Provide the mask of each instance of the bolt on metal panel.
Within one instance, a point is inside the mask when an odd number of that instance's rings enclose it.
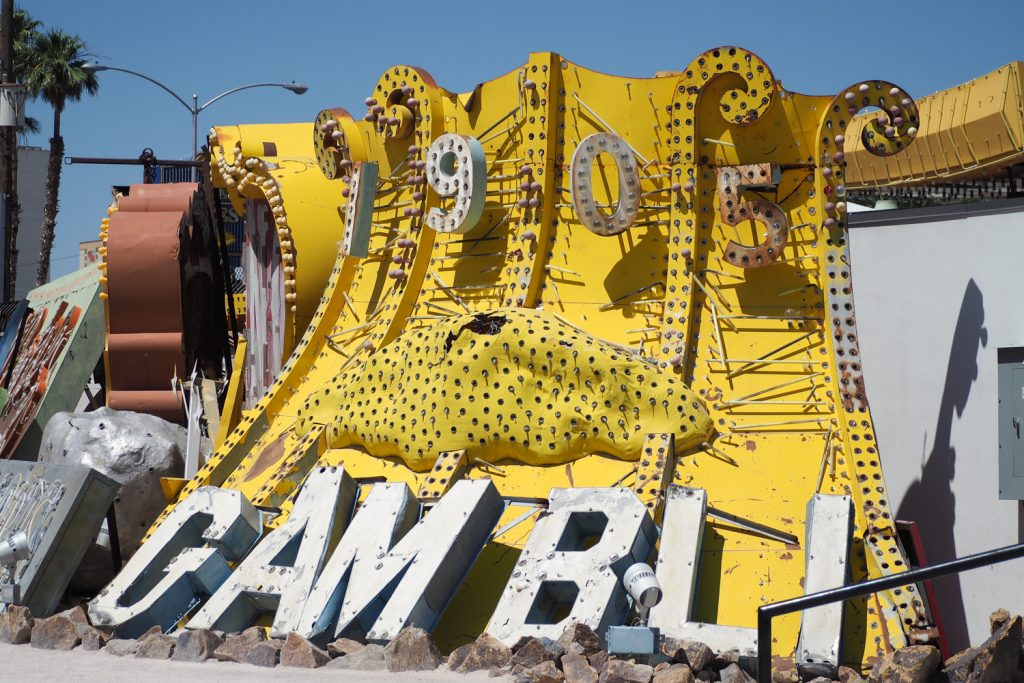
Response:
[[[848,559],[853,521],[852,499],[848,496],[814,494],[808,503],[805,560],[806,567],[804,592],[810,594],[844,585],[848,574]],[[797,667],[811,676],[832,677],[840,663],[844,601],[804,611],[797,648]]]
[[[357,497],[357,485],[341,467],[317,468],[310,473],[286,522],[266,535],[236,568],[231,575],[187,624],[188,628],[203,628],[234,632],[242,631],[263,614],[274,615],[274,630],[284,634],[291,630],[288,626],[298,615],[325,561],[338,526],[343,527]]]
[[[180,502],[168,517],[115,578],[89,605],[89,615],[94,625],[113,627],[119,637],[136,637],[156,624],[167,632],[201,600],[215,592],[231,573],[228,563],[240,560],[263,532],[259,513],[239,492],[203,486]]]
[[[10,567],[0,567],[0,601],[27,606],[35,617],[44,617],[52,614],[85,553],[95,537],[119,489],[117,482],[89,468],[16,461],[0,461],[0,540],[20,531],[26,532],[31,556]]]
[[[620,578],[629,565],[646,560],[655,542],[657,531],[644,505],[631,490],[621,488],[551,489],[549,509],[539,517],[497,605],[488,628],[490,634],[510,646],[524,636],[558,638],[569,622],[581,622],[602,633],[611,625],[623,624],[627,614],[627,598]]]

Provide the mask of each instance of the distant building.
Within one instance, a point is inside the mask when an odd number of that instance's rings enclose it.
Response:
[[[18,197],[21,209],[17,243],[18,255],[15,299],[24,298],[30,290],[35,287],[39,246],[42,226],[49,150],[36,147],[18,147]]]
[[[102,245],[102,240],[80,241],[79,258],[79,269],[92,265],[100,263],[100,256],[99,249]]]

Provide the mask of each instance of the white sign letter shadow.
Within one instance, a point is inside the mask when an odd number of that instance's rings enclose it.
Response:
[[[234,572],[187,624],[188,628],[204,628],[238,633],[249,626],[262,614],[275,614],[273,626],[274,634],[288,633],[288,626],[300,612],[303,604],[325,561],[338,524],[344,525],[355,501],[357,489],[355,482],[339,467],[320,467],[311,471],[303,484],[291,513],[283,524],[269,533],[238,566]]]
[[[298,622],[288,627],[310,639],[333,629],[333,636],[362,636],[379,641],[389,640],[407,625],[432,630],[487,541],[505,506],[491,480],[460,480],[419,522],[419,504],[406,484],[376,484],[354,518],[314,586]]]
[[[649,626],[660,628],[662,633],[671,637],[698,640],[705,643],[714,651],[723,651],[736,648],[745,656],[756,656],[757,642],[756,629],[715,624],[700,623],[693,620],[707,502],[706,490],[670,485],[667,489],[659,555],[656,566],[656,574],[666,598],[650,611]]]
[[[215,592],[232,572],[227,562],[240,560],[262,533],[259,512],[238,492],[209,486],[200,488],[179,503],[143,546],[136,552],[118,575],[88,606],[92,624],[113,627],[119,637],[136,637],[156,624],[168,631],[201,600]]]
[[[805,561],[805,593],[809,594],[845,585],[848,572],[848,556],[851,540],[853,518],[852,499],[846,496],[816,494],[808,501]],[[836,672],[840,655],[843,616],[845,601],[841,601],[803,611],[797,651],[797,667],[814,675],[831,677]]]
[[[621,577],[630,564],[646,561],[656,538],[656,528],[644,505],[631,490],[623,488],[551,489],[548,511],[539,517],[499,601],[488,628],[490,634],[510,646],[524,636],[558,638],[570,620],[585,623],[601,635],[609,625],[622,624],[627,615],[627,600]]]

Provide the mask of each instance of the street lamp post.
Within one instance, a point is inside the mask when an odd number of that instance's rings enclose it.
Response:
[[[198,117],[200,113],[217,101],[227,96],[243,90],[260,87],[278,87],[286,89],[298,95],[302,95],[308,90],[307,86],[293,82],[289,83],[276,83],[270,82],[247,84],[230,89],[217,95],[203,104],[199,106],[197,94],[192,94],[192,105],[188,104],[183,98],[162,83],[144,74],[128,69],[94,63],[87,63],[81,66],[86,72],[93,73],[101,71],[116,71],[134,75],[150,82],[159,87],[169,94],[190,112],[192,119],[192,147],[193,155],[198,151],[197,140]]]

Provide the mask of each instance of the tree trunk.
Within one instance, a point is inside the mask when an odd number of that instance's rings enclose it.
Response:
[[[50,141],[45,200],[36,283],[38,287],[49,281],[50,261],[52,248],[55,237],[55,227],[58,208],[58,199],[62,161],[64,148],[63,138],[60,134],[60,120],[62,107],[54,106],[54,134]]]

